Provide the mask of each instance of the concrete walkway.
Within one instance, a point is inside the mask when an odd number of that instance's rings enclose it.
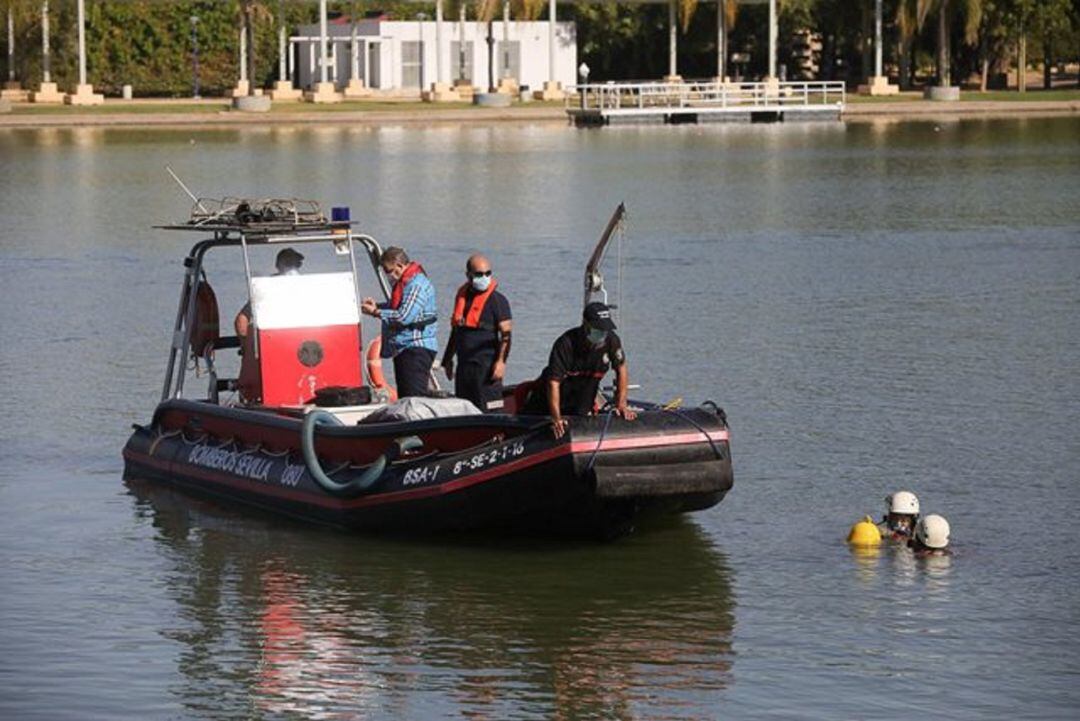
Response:
[[[459,107],[455,108],[394,109],[275,112],[260,114],[222,110],[218,112],[168,112],[167,106],[161,107],[161,112],[116,113],[71,113],[13,114],[0,115],[0,128],[13,127],[60,127],[215,126],[246,127],[276,125],[324,125],[419,124],[529,122],[549,122],[568,123],[567,116],[562,106],[548,106],[535,107],[521,106],[506,108]]]
[[[251,114],[227,110],[222,100],[202,101],[203,105],[218,105],[219,111],[170,111],[168,106],[192,103],[184,100],[135,101],[141,108],[135,112],[114,111],[25,113],[15,112],[0,114],[0,128],[131,127],[170,126],[229,127],[254,127],[284,125],[371,125],[482,124],[512,122],[570,124],[563,105],[517,105],[509,108],[449,107],[430,106],[397,108],[382,106],[364,108],[361,102],[356,109],[314,110],[295,105],[296,110],[277,110],[264,114]],[[1035,100],[934,102],[910,99],[892,101],[848,102],[842,116],[842,120],[859,121],[887,118],[896,119],[930,119],[936,117],[1027,117],[1053,115],[1080,114],[1080,100]]]

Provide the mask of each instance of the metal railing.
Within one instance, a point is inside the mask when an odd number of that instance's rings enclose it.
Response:
[[[845,102],[845,84],[841,81],[792,81],[772,83],[726,83],[713,81],[660,82],[613,82],[572,86],[566,100],[566,110],[572,112],[582,111],[617,114],[654,113],[662,111],[687,112],[710,112],[807,108],[833,109]]]

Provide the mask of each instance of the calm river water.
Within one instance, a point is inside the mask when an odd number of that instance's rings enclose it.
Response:
[[[7,400],[0,421],[0,717],[7,719],[468,718],[472,719],[965,718],[1075,718],[1080,706],[1080,550],[1073,532],[1080,491],[1080,119],[574,130],[558,125],[474,127],[0,131],[0,371]],[[622,335],[642,398],[720,401],[733,421],[736,487],[720,507],[607,545],[478,539],[411,543],[358,537],[256,517],[121,482],[121,449],[132,422],[147,422],[158,397],[185,249],[194,238],[150,229],[185,217],[190,204],[162,169],[168,163],[202,195],[297,195],[343,206],[384,244],[404,244],[430,270],[447,313],[468,251],[488,251],[517,322],[510,375],[519,380],[538,373],[554,335],[577,321],[583,262],[617,202],[626,201],[631,215],[623,248]],[[955,557],[927,562],[899,550],[856,556],[842,542],[849,526],[897,488],[910,488],[952,523]],[[226,314],[240,305],[237,266],[211,270]]]

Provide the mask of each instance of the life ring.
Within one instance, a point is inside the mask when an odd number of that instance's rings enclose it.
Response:
[[[397,401],[397,396],[396,391],[393,387],[388,385],[382,370],[381,347],[382,344],[381,335],[374,338],[368,345],[365,353],[366,367],[370,385],[374,388],[385,388],[389,392],[391,401]]]
[[[191,353],[197,358],[202,358],[205,354],[207,347],[217,341],[220,335],[219,320],[219,310],[215,293],[205,278],[201,278],[197,285],[195,300],[195,314],[190,338]]]

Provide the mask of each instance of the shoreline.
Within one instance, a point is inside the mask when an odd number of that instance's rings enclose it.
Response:
[[[964,100],[948,102],[917,100],[899,100],[895,101],[859,102],[846,104],[840,120],[857,122],[879,120],[930,120],[942,118],[970,119],[975,118],[1007,118],[1052,117],[1074,115],[1080,117],[1080,100]]]
[[[438,125],[447,124],[560,123],[573,128],[562,104],[536,107],[518,105],[507,108],[487,108],[460,106],[446,108],[429,106],[392,109],[386,106],[348,108],[273,111],[263,114],[249,114],[226,109],[224,103],[203,103],[208,109],[169,112],[169,105],[179,105],[176,101],[122,103],[133,110],[117,109],[111,112],[107,108],[93,112],[59,109],[42,112],[13,112],[0,115],[0,129],[26,129],[96,127],[156,127],[249,128],[300,125]],[[840,121],[865,122],[877,120],[915,120],[1025,117],[1080,116],[1080,100],[964,100],[949,102],[903,99],[848,102]],[[160,107],[160,111],[145,112],[145,107]]]

